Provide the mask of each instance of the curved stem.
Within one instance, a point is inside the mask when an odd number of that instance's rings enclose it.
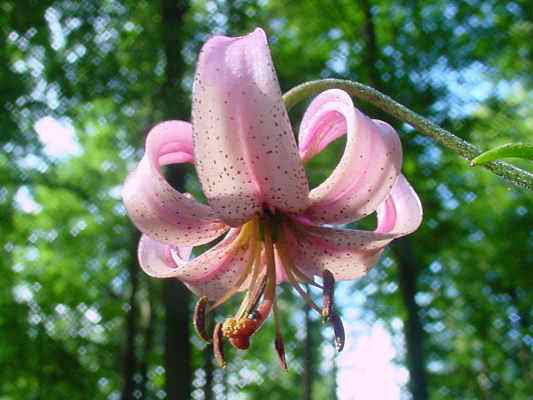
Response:
[[[417,129],[421,133],[432,138],[439,143],[457,153],[467,160],[471,160],[481,154],[481,150],[476,146],[464,140],[450,132],[442,128],[375,89],[357,82],[337,79],[324,79],[301,84],[288,91],[283,97],[287,109],[291,108],[306,98],[317,94],[325,90],[335,88],[344,90],[354,97],[364,100]],[[529,172],[502,161],[495,161],[482,165],[484,167],[518,187],[533,190],[533,174]]]

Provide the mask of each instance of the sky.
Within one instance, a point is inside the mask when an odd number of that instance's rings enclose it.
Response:
[[[401,387],[408,383],[408,370],[394,362],[394,358],[398,356],[398,351],[389,332],[381,323],[377,322],[370,326],[362,317],[364,298],[362,293],[354,294],[349,292],[350,282],[338,282],[336,289],[336,298],[341,310],[340,314],[344,323],[346,332],[346,342],[345,349],[337,357],[338,377],[337,375],[338,395],[339,400],[365,400],[369,399],[390,400],[401,400]]]

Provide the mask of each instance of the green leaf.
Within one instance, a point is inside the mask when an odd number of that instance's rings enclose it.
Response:
[[[509,143],[497,147],[487,151],[483,153],[471,160],[470,165],[475,166],[484,164],[488,162],[504,158],[519,158],[533,160],[533,144],[519,143]]]

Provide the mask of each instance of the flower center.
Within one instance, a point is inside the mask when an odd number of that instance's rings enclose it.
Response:
[[[276,254],[281,262],[278,268],[283,270],[289,282],[307,303],[323,317],[324,322],[330,322],[333,326],[337,343],[337,348],[340,352],[344,344],[344,332],[340,318],[333,312],[333,293],[334,277],[328,270],[323,271],[323,285],[317,283],[298,269],[292,261],[284,235],[282,225],[285,220],[289,223],[290,219],[280,214],[265,213],[263,216],[254,218],[242,226],[240,233],[231,246],[245,246],[251,254],[249,262],[233,286],[217,301],[209,308],[213,310],[225,302],[242,288],[248,280],[248,288],[239,308],[235,315],[216,325],[212,337],[215,356],[221,366],[225,365],[223,350],[223,338],[227,339],[234,347],[244,350],[249,348],[251,336],[259,329],[270,314],[274,315],[275,333],[275,348],[282,368],[287,370],[279,315],[276,299]],[[200,337],[209,341],[210,337],[206,332],[205,323],[205,316],[208,306],[206,297],[200,299],[195,309],[194,325]],[[324,306],[320,308],[300,285],[300,281],[322,288],[324,292]]]

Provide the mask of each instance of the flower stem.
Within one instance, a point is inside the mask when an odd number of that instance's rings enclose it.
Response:
[[[411,125],[424,135],[429,136],[442,145],[450,149],[469,161],[482,153],[478,147],[464,140],[409,109],[388,96],[371,87],[352,81],[336,79],[326,79],[306,82],[295,87],[284,94],[283,99],[288,110],[306,98],[315,95],[324,90],[335,88],[344,90],[353,96],[368,102],[402,121]],[[529,172],[502,161],[492,161],[482,166],[518,187],[533,190],[533,174]]]

